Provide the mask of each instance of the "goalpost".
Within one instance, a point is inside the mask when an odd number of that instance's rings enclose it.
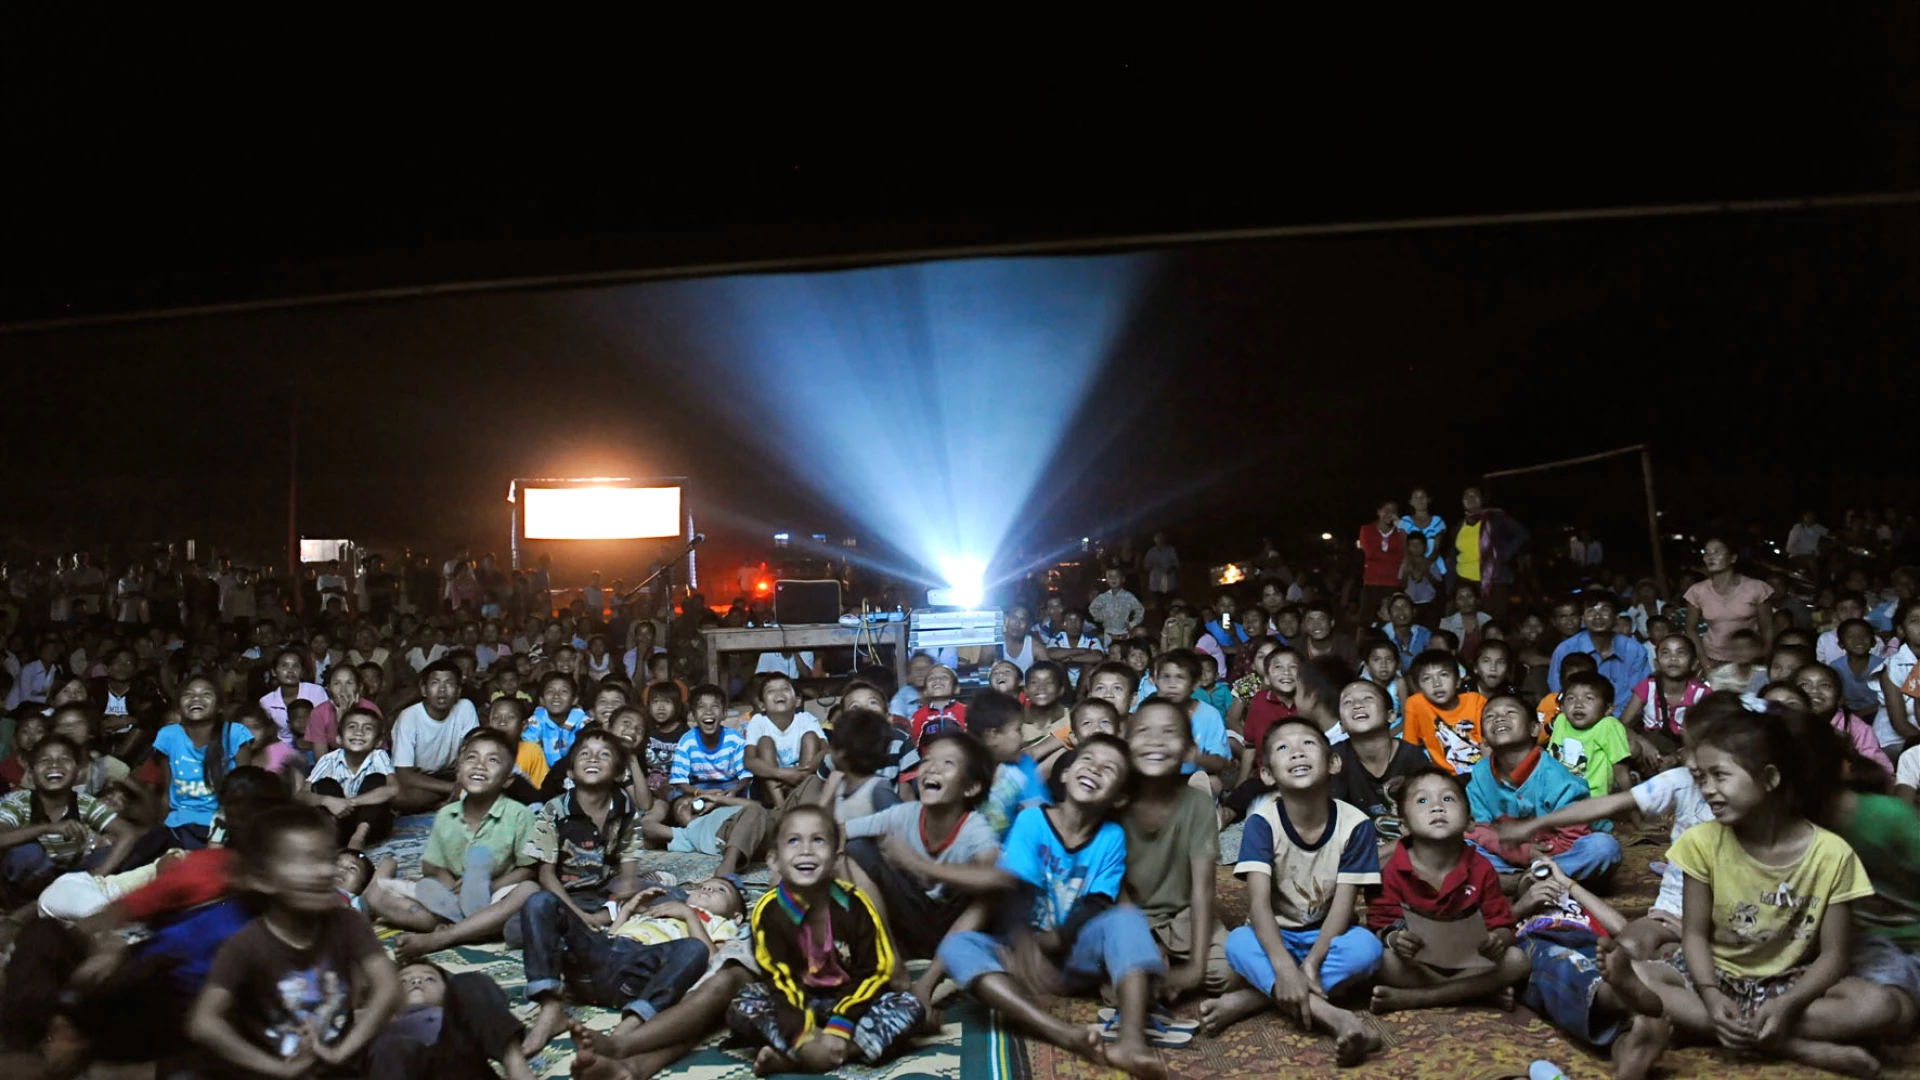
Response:
[[[1588,455],[1511,469],[1487,472],[1482,475],[1483,483],[1494,479],[1547,471],[1609,459],[1631,454],[1639,454],[1646,504],[1646,519],[1652,552],[1652,562],[1655,582],[1662,596],[1668,594],[1650,450],[1644,443]]]

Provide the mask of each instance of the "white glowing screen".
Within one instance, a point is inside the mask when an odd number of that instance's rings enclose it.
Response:
[[[682,532],[681,489],[677,487],[593,487],[535,488],[521,489],[524,535],[528,540],[555,539],[593,540],[679,537]]]

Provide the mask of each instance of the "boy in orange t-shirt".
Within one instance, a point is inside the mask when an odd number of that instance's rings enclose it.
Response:
[[[1459,775],[1467,775],[1482,756],[1480,718],[1487,699],[1477,692],[1459,692],[1460,677],[1455,656],[1444,650],[1429,650],[1416,657],[1408,673],[1417,692],[1407,700],[1403,740],[1425,748],[1431,760],[1452,770]]]

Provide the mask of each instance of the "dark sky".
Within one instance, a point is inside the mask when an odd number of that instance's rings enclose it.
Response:
[[[1920,18],[1905,4],[1794,21],[1516,29],[1405,26],[1392,42],[1302,27],[1276,40],[1269,64],[1240,66],[1142,48],[987,62],[911,56],[855,64],[743,58],[723,65],[609,64],[608,34],[550,26],[417,54],[391,34],[332,55],[318,38],[282,32],[273,49],[143,15],[105,24],[45,13],[7,15],[0,317],[13,417],[0,441],[13,482],[0,542],[42,544],[190,533],[272,545],[284,532],[285,428],[299,410],[305,531],[432,543],[499,532],[506,478],[532,473],[687,472],[707,499],[759,519],[823,517],[733,437],[752,422],[723,391],[690,400],[666,374],[685,370],[588,316],[645,284],[576,293],[527,291],[37,330],[35,320],[407,285],[996,242],[1421,216],[1920,190]],[[1140,526],[1179,522],[1188,546],[1229,552],[1265,533],[1292,542],[1364,521],[1374,498],[1425,482],[1452,494],[1478,472],[1645,441],[1654,445],[1664,506],[1692,518],[1736,510],[1780,518],[1800,503],[1912,502],[1910,372],[1920,337],[1920,211],[1911,206],[1391,233],[1223,244],[1163,250],[1114,355],[1104,391],[1078,419],[1085,469],[1036,532],[1064,536],[1132,513]],[[1593,470],[1591,500],[1515,482],[1496,497],[1539,521],[1585,516],[1636,540],[1637,474],[1628,466]]]

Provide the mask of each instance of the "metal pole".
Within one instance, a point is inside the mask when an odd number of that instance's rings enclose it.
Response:
[[[303,601],[300,574],[301,565],[297,507],[298,503],[297,472],[299,443],[300,401],[297,385],[293,390],[289,434],[287,546],[291,609],[296,616],[302,614]]]
[[[1641,461],[1646,499],[1647,519],[1652,550],[1653,566],[1656,586],[1662,598],[1668,597],[1660,528],[1650,451],[1643,447],[1641,451]]]

